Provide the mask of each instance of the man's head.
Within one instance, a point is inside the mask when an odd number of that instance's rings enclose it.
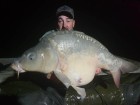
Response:
[[[60,30],[73,30],[73,29],[75,25],[74,14],[74,10],[70,7],[66,5],[62,5],[64,6],[59,7],[56,12],[57,20],[58,18],[57,22],[58,28]]]

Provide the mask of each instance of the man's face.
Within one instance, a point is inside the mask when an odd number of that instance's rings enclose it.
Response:
[[[61,30],[73,30],[75,24],[75,20],[74,19],[70,19],[69,17],[62,15],[58,17],[58,29]]]

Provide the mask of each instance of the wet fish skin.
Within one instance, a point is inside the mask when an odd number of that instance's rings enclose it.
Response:
[[[97,69],[105,69],[110,71],[113,77],[115,83],[118,88],[119,86],[121,73],[125,73],[133,71],[135,71],[138,67],[132,63],[118,57],[117,57],[109,52],[109,51],[105,46],[95,39],[84,33],[79,31],[55,31],[48,34],[48,33],[41,38],[39,43],[37,45],[23,53],[22,57],[21,57],[10,66],[18,72],[23,71],[35,71],[45,73],[50,73],[53,71],[58,79],[67,87],[72,86],[77,92],[81,97],[83,100],[86,96],[86,93],[84,88],[79,87],[87,84],[91,82],[94,78]]]

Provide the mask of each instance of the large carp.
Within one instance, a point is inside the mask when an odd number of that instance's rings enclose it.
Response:
[[[108,49],[98,41],[82,32],[78,31],[53,31],[45,34],[41,39],[37,45],[24,52],[22,56],[14,62],[11,66],[14,69],[19,72],[30,71],[35,71],[45,73],[47,74],[53,72],[56,76],[67,88],[71,86],[76,90],[79,95],[81,95],[81,98],[84,99],[86,95],[85,89],[80,87],[89,83],[92,81],[97,71],[99,71],[103,69],[109,70],[113,77],[115,83],[118,88],[119,86],[120,82],[120,77],[121,73],[124,73],[133,71],[137,69],[138,67],[132,63],[118,57],[110,53]]]

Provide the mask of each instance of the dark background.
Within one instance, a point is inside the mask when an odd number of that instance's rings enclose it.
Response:
[[[56,19],[55,15],[56,9],[60,6],[64,4],[71,6],[75,12],[75,16],[76,24],[75,29],[82,31],[89,35],[94,37],[107,47],[112,53],[119,56],[136,60],[140,60],[140,22],[140,1],[132,0],[49,0],[33,0],[35,1],[29,0],[1,0],[1,21],[0,26],[1,24],[0,43],[0,58],[6,58],[17,57],[21,55],[24,51],[33,46],[37,43],[40,37],[46,32],[50,30],[55,29],[55,23]]]

